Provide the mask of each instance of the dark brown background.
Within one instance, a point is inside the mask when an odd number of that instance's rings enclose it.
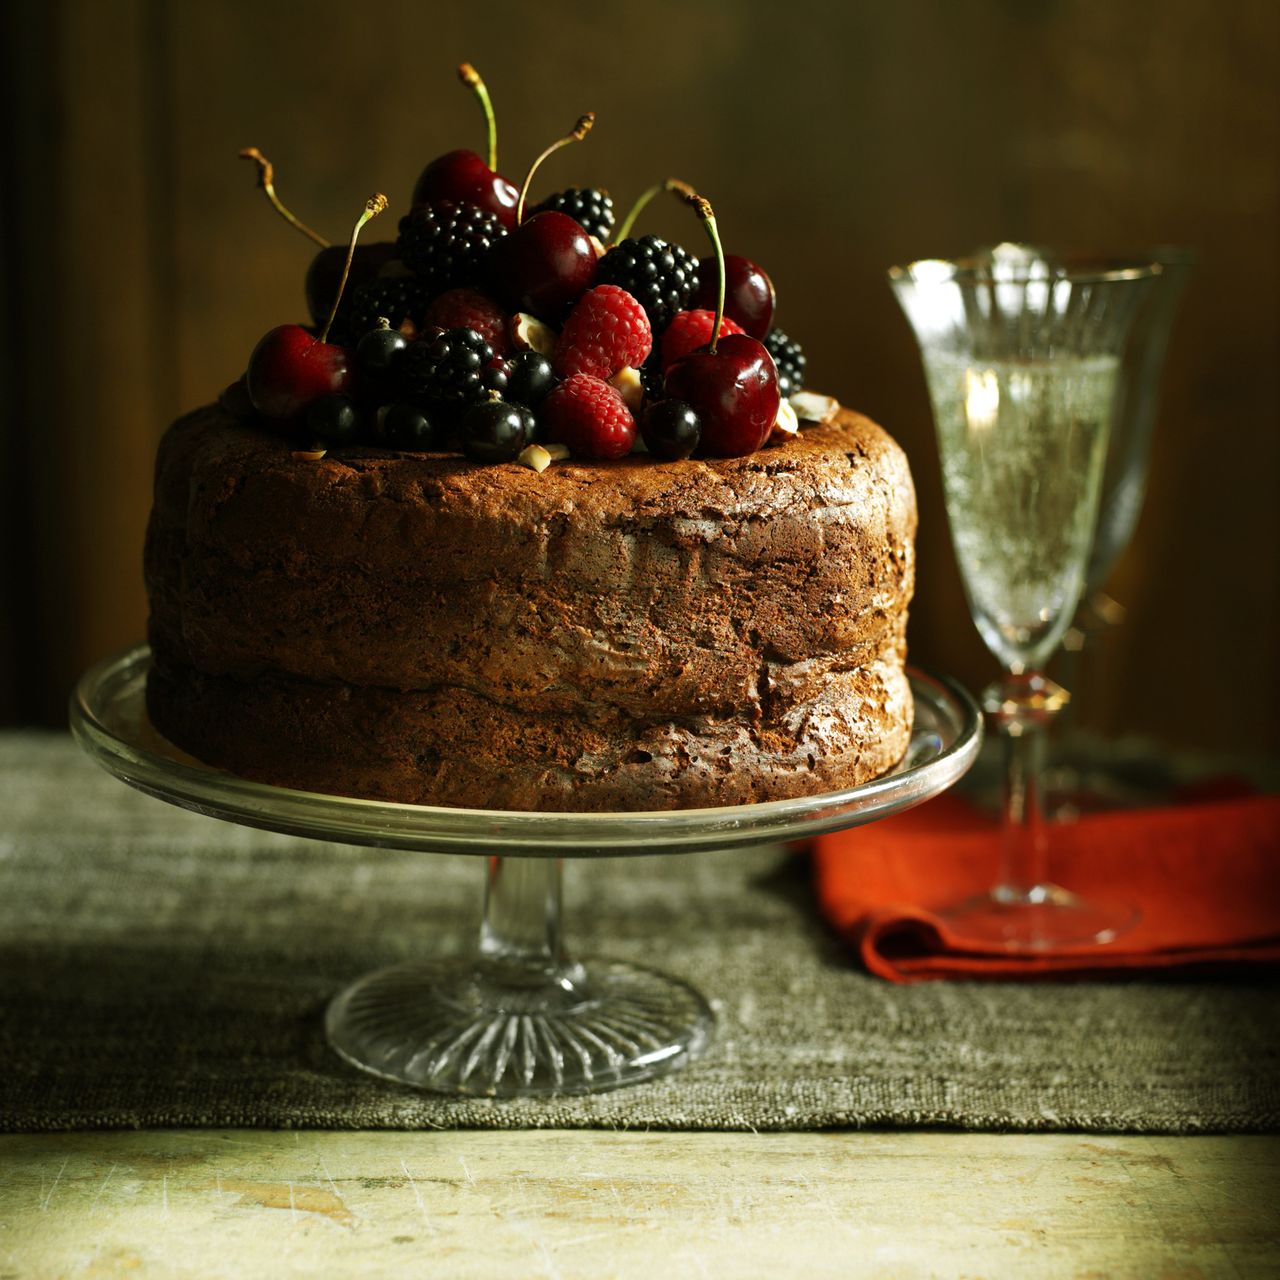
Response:
[[[452,77],[464,57],[482,68],[499,107],[501,167],[517,179],[530,156],[589,107],[600,117],[590,141],[553,161],[544,186],[604,183],[624,207],[642,186],[674,173],[713,197],[729,247],[767,265],[780,289],[780,323],[808,347],[812,382],[886,423],[910,452],[921,495],[920,584],[910,635],[915,660],[980,686],[996,672],[967,616],[945,531],[925,393],[912,340],[883,280],[887,264],[1007,238],[1113,248],[1157,241],[1195,246],[1201,260],[1173,338],[1146,512],[1109,585],[1130,618],[1076,675],[1083,722],[1216,749],[1280,750],[1277,447],[1280,4],[1267,0],[860,0],[853,3],[462,3],[247,0],[54,0],[12,8],[5,19],[3,413],[0,417],[4,552],[0,567],[0,720],[59,720],[68,686],[86,663],[141,636],[146,615],[138,567],[155,441],[167,422],[235,378],[258,335],[299,314],[309,246],[269,213],[236,149],[256,143],[276,162],[280,192],[299,214],[337,239],[375,188],[402,208],[422,163],[447,148],[484,145],[478,110]],[[691,218],[673,206],[643,224],[702,250]]]

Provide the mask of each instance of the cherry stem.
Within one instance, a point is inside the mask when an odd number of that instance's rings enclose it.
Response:
[[[687,184],[670,179],[667,187],[695,209],[711,241],[717,262],[718,278],[717,301],[709,350],[710,354],[715,355],[723,319],[726,291],[726,263],[713,209],[708,201]]]
[[[636,201],[613,236],[611,244],[616,244],[627,238],[640,214],[656,196],[665,192],[671,192],[688,201],[690,195],[696,194],[690,185],[676,178],[669,178],[664,181],[656,184],[644,191]]]
[[[567,135],[553,143],[542,152],[533,163],[525,178],[519,194],[516,212],[516,226],[522,223],[527,194],[532,179],[536,171],[546,159],[556,151],[572,143],[585,139],[593,126],[595,118],[595,112],[587,112],[579,118],[573,130]]]
[[[382,193],[377,193],[366,202],[365,207],[353,228],[343,269],[331,311],[318,337],[318,342],[322,344],[326,342],[331,327],[336,317],[347,281],[360,231],[366,223],[386,209],[388,204],[387,198]]]
[[[488,169],[497,172],[497,138],[496,117],[490,96],[484,81],[472,65],[464,62],[458,66],[457,73],[460,81],[474,93],[482,108],[486,119],[488,150]]]
[[[322,248],[331,248],[331,243],[317,232],[298,219],[280,200],[274,189],[273,180],[274,173],[272,164],[255,146],[242,149],[239,153],[239,158],[253,160],[258,167],[258,184],[272,206],[287,222]]]

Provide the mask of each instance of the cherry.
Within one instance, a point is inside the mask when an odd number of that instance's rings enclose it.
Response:
[[[341,280],[348,253],[346,245],[334,245],[299,219],[282,203],[274,189],[274,169],[270,161],[254,146],[240,150],[240,158],[251,160],[257,165],[259,187],[275,211],[292,226],[321,247],[308,268],[305,280],[305,293],[308,310],[315,325],[321,325],[329,314]],[[350,283],[353,289],[377,276],[382,267],[395,258],[395,242],[381,242],[358,247],[350,266]]]
[[[305,293],[308,310],[315,324],[321,325],[333,305],[346,256],[346,246],[328,246],[315,255],[308,269],[305,280]],[[384,266],[395,259],[396,242],[376,242],[368,245],[359,245],[353,258],[348,283],[352,290],[375,278]]]
[[[593,112],[581,116],[571,133],[556,141],[537,157],[524,180],[517,203],[515,229],[496,243],[489,256],[490,287],[512,311],[529,313],[553,324],[558,322],[574,301],[595,283],[598,257],[588,234],[578,222],[560,211],[548,210],[524,219],[524,207],[531,180],[543,161],[558,149],[586,137],[594,122]]]
[[[712,208],[706,200],[690,190],[684,197],[696,209],[715,250],[718,284],[712,339],[707,349],[693,352],[675,363],[665,376],[666,395],[686,402],[701,421],[701,453],[712,456],[729,457],[745,456],[761,447],[770,434],[780,406],[777,372],[771,356],[762,343],[744,333],[718,337],[724,308],[726,274],[724,257]]]
[[[354,362],[351,351],[327,341],[330,329],[337,314],[359,233],[364,224],[387,207],[386,197],[378,193],[368,201],[352,232],[342,279],[327,321],[317,337],[299,325],[280,325],[268,332],[256,345],[250,357],[246,374],[246,387],[255,410],[264,417],[277,420],[292,419],[325,396],[351,392],[354,382]]]
[[[737,323],[749,336],[763,341],[771,327],[776,299],[775,287],[766,272],[744,256],[725,255],[726,286],[725,315]],[[718,284],[718,270],[716,258],[712,256],[700,260],[699,286],[690,305],[694,308],[715,309]]]
[[[496,215],[509,231],[516,225],[517,188],[509,181],[489,168],[477,153],[467,150],[455,150],[439,157],[428,164],[419,177],[413,190],[412,201],[414,205],[432,204],[444,201],[472,204]]]
[[[330,394],[349,393],[354,385],[354,363],[347,348],[320,341],[300,325],[285,324],[270,330],[256,345],[249,359],[246,382],[250,399],[256,411],[264,417],[277,420],[293,419],[313,403]]]
[[[458,68],[459,79],[475,94],[484,112],[488,131],[488,164],[473,150],[457,150],[444,154],[427,165],[415,184],[412,200],[414,205],[429,204],[444,201],[473,204],[496,215],[509,231],[517,224],[518,191],[513,184],[497,172],[496,120],[486,86],[471,64],[463,63]]]
[[[556,211],[544,211],[524,221],[510,234],[497,242],[490,254],[490,285],[511,311],[528,313],[555,325],[573,303],[595,283],[598,258],[587,234],[573,218]]]

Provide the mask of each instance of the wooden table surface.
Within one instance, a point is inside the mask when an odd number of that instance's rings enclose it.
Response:
[[[761,1135],[587,1131],[332,1133],[234,1130],[6,1136],[0,1139],[0,1280],[35,1277],[441,1276],[606,1280],[610,1277],[1086,1277],[1249,1280],[1280,1275],[1280,1138],[844,1132]]]

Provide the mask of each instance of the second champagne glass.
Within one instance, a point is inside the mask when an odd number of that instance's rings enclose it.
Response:
[[[954,939],[963,944],[1021,950],[1110,942],[1139,917],[1133,904],[1088,901],[1051,881],[1039,792],[1043,732],[1070,695],[1043,674],[1045,665],[1060,643],[1081,595],[1094,530],[1121,353],[1137,306],[1159,270],[1155,264],[1081,273],[1040,260],[1019,268],[980,260],[926,261],[891,270],[890,281],[921,348],[937,431],[947,514],[971,614],[987,646],[1004,667],[1004,677],[984,691],[984,705],[1004,740],[1004,854],[997,882],[991,889],[941,912]]]

